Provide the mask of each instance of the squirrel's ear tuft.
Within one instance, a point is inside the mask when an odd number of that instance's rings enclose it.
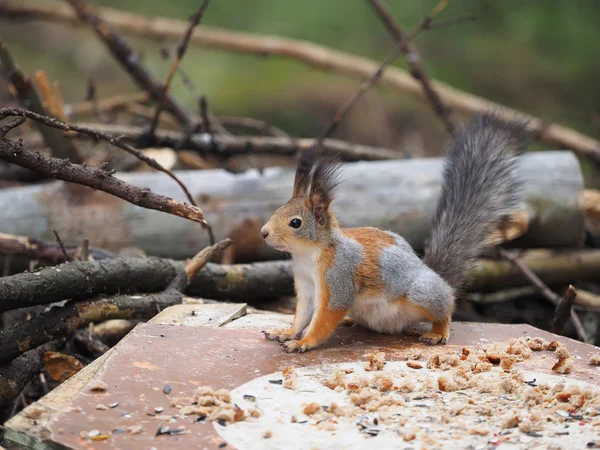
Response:
[[[310,149],[301,153],[296,170],[293,191],[293,198],[301,198],[307,196],[310,184],[311,174],[315,158],[314,150]]]
[[[316,166],[312,176],[312,180],[309,197],[315,217],[320,224],[325,223],[328,216],[328,212],[329,206],[334,197],[334,193],[335,189],[339,183],[339,171],[341,166],[331,158],[327,158],[320,161]]]

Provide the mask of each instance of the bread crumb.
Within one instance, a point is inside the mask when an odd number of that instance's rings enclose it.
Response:
[[[533,338],[526,338],[527,344],[531,350],[536,351],[541,351],[545,349],[548,345],[549,343],[544,339],[540,337],[535,337]]]
[[[365,365],[365,371],[376,371],[384,369],[385,359],[385,353],[381,352],[377,352],[370,355],[369,363]]]
[[[544,350],[551,351],[555,351],[558,347],[562,345],[557,341],[552,341],[544,346]]]
[[[563,374],[567,374],[571,372],[573,363],[573,359],[571,358],[570,354],[567,349],[563,346],[559,344],[555,351],[556,356],[559,358],[552,368],[552,370],[558,373]]]
[[[397,390],[400,392],[405,393],[409,393],[414,391],[415,389],[415,383],[409,379],[403,379],[397,386]]]
[[[406,365],[410,368],[415,369],[419,369],[423,368],[423,366],[422,364],[412,360],[408,360],[406,363]]]
[[[34,404],[24,410],[23,413],[27,418],[35,420],[40,418],[45,412],[45,408],[42,407]]]
[[[489,430],[485,428],[482,426],[477,426],[468,431],[470,432],[468,433],[482,436],[485,436],[489,434]]]
[[[315,402],[311,402],[313,403],[310,403],[304,407],[303,412],[306,415],[312,415],[322,410],[321,405]]]
[[[501,358],[500,365],[504,372],[510,372],[514,363],[516,362],[516,359],[512,356],[506,355]]]
[[[402,436],[404,440],[408,442],[414,440],[416,437],[416,432],[413,430],[407,430],[402,432]]]
[[[102,404],[97,404],[95,407],[96,410],[106,410],[109,408],[106,405]]]
[[[214,409],[210,417],[214,421],[223,420],[227,422],[235,422],[236,415],[236,411],[232,405],[228,405]]]
[[[517,414],[513,411],[514,412],[510,412],[501,418],[501,427],[504,429],[513,428],[517,427],[520,422],[520,420]]]
[[[262,416],[262,413],[258,408],[254,407],[250,407],[248,410],[249,415],[254,418],[258,418]]]
[[[106,392],[106,391],[108,387],[106,383],[98,380],[88,389],[92,392]]]
[[[525,419],[518,424],[518,430],[524,433],[530,433],[532,430],[533,429],[531,421],[530,421],[527,419]]]
[[[211,408],[204,407],[200,407],[193,405],[187,405],[180,408],[179,412],[180,414],[185,415],[193,415],[191,414],[200,415],[209,415],[211,412]]]
[[[532,351],[529,346],[528,342],[526,338],[514,338],[510,340],[508,349],[506,351],[508,354],[517,356],[516,360],[525,360],[531,357]]]
[[[385,375],[381,374],[374,378],[375,383],[375,387],[380,391],[391,391],[394,385],[392,379],[387,375]]]
[[[368,403],[372,401],[377,401],[381,399],[381,395],[379,391],[368,388],[364,388],[358,393],[354,393],[350,394],[350,401],[356,406],[366,405]]]
[[[216,391],[214,391],[214,397],[219,400],[226,403],[231,403],[231,396],[230,392],[226,389],[220,389]]]
[[[338,387],[346,388],[346,384],[344,376],[345,376],[345,372],[343,371],[338,370],[330,377],[323,384],[331,389],[335,389]]]
[[[590,358],[589,363],[591,365],[600,366],[600,353],[594,355]]]
[[[491,364],[496,365],[500,364],[503,352],[502,350],[498,348],[498,346],[494,344],[485,348],[485,354],[487,359]]]
[[[458,387],[456,383],[447,376],[443,375],[438,378],[438,386],[440,390],[446,392],[450,392],[458,390]]]
[[[422,355],[422,351],[419,351],[421,350],[415,348],[411,348],[408,352],[406,356],[407,360],[416,360],[420,359]]]
[[[283,387],[287,389],[294,390],[298,389],[297,388],[296,383],[297,376],[295,371],[293,367],[291,366],[287,366],[289,367],[284,368],[282,372],[283,378]]]
[[[263,432],[263,438],[268,439],[272,437],[273,435],[272,431],[268,430],[267,430]]]

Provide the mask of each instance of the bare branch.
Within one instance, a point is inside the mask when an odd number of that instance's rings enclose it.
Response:
[[[162,85],[142,64],[139,57],[122,37],[117,35],[110,23],[101,18],[97,8],[85,0],[67,0],[82,21],[92,27],[96,33],[113,55],[141,88],[147,90],[155,101],[159,102],[186,127],[195,127],[196,119],[172,98],[165,91]]]
[[[0,158],[7,161],[54,178],[87,186],[113,195],[138,206],[168,213],[194,221],[206,226],[202,210],[197,207],[156,194],[148,189],[140,189],[114,177],[109,173],[101,169],[87,167],[71,163],[67,161],[45,156],[35,152],[25,149],[21,144],[5,138],[0,138]]]
[[[2,108],[0,111],[0,119],[7,117],[26,117],[51,127],[65,131],[75,131],[79,133],[84,134],[99,140],[104,140],[115,146],[128,152],[147,164],[154,169],[164,173],[171,177],[182,189],[192,205],[196,206],[195,202],[184,183],[171,171],[165,168],[152,158],[145,155],[137,149],[128,144],[122,142],[121,138],[106,134],[100,131],[73,124],[60,121],[56,119],[38,114],[27,110],[15,108]]]
[[[552,332],[558,334],[562,334],[564,326],[567,321],[571,317],[572,313],[572,307],[577,295],[577,292],[572,285],[569,285],[568,289],[562,298],[559,302],[556,308]]]
[[[526,265],[521,260],[518,256],[507,250],[499,248],[499,252],[502,257],[514,264],[520,271],[533,285],[537,287],[541,294],[554,305],[558,307],[561,301],[561,298],[549,289],[547,285]],[[576,312],[571,311],[570,318],[571,321],[579,338],[584,342],[589,342],[583,325]]]
[[[420,53],[417,47],[412,40],[408,41],[405,34],[386,8],[381,0],[368,0],[374,9],[376,13],[396,42],[404,42],[407,44],[402,47],[402,53],[404,54],[412,76],[422,84],[424,95],[427,100],[431,105],[434,111],[441,119],[449,133],[453,133],[454,127],[451,118],[451,110],[443,102],[433,87],[429,76],[423,67]],[[432,18],[428,15],[419,25],[416,29],[419,31],[430,28]],[[414,37],[418,31],[414,31],[409,34]]]
[[[209,0],[203,0],[197,12],[191,16],[189,26],[185,33],[181,43],[178,47],[177,51],[166,80],[164,84],[164,97],[158,104],[148,132],[148,137],[151,140],[158,125],[159,118],[162,111],[165,106],[164,101],[166,97],[172,81],[189,44],[193,30],[200,22],[202,17],[208,6]],[[194,130],[195,126],[191,124],[186,124],[186,128]]]
[[[56,229],[54,229],[53,232],[55,236],[57,243],[58,244],[63,256],[65,261],[67,261],[67,262],[72,260],[65,249],[64,245]]]

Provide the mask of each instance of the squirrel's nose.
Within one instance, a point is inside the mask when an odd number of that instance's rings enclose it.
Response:
[[[266,239],[268,237],[269,233],[268,228],[267,230],[264,226],[261,230],[261,234],[264,239]]]

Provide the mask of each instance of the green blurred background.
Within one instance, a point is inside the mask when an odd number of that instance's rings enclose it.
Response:
[[[555,121],[600,138],[600,3],[596,0],[453,0],[438,18],[444,21],[471,12],[476,20],[422,33],[416,41],[430,75],[453,86],[551,121]],[[334,112],[357,87],[360,81],[325,73],[297,62],[276,57],[263,58],[193,47],[184,59],[183,66],[200,92],[206,95],[215,114],[244,115],[267,119],[295,136],[314,136],[324,128]],[[277,35],[310,41],[381,62],[394,43],[365,0],[212,0],[201,24],[239,31]],[[25,72],[45,69],[54,80],[59,80],[65,99],[69,102],[84,100],[88,78],[94,77],[100,98],[136,89],[90,31],[75,31],[67,27],[37,23],[10,23],[0,21],[0,34]],[[386,89],[377,89],[361,102],[336,135],[341,138],[404,150],[415,156],[439,154],[445,134],[443,127],[427,106],[409,96]],[[199,6],[200,0],[93,0],[96,5],[117,8],[151,16],[162,16],[186,20]],[[436,4],[438,0],[386,0],[386,4],[406,32],[412,29]],[[160,56],[160,44],[130,38],[148,66],[161,80],[166,77],[170,63]],[[190,107],[197,109],[196,98],[177,80],[172,92]],[[395,64],[405,68],[404,58],[399,57]],[[171,42],[165,45],[174,50],[176,43]]]

